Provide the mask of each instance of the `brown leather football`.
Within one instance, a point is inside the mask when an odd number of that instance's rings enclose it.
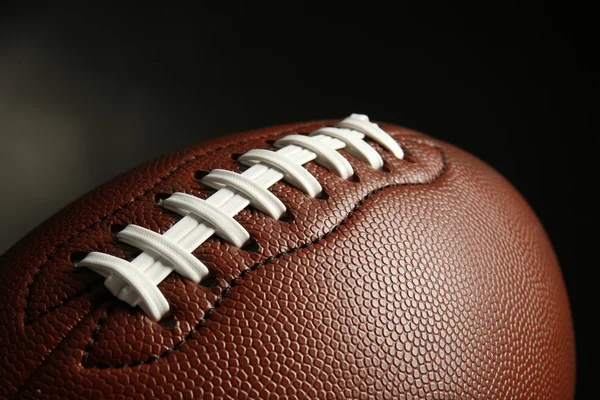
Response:
[[[574,338],[567,294],[552,246],[532,210],[511,185],[488,165],[458,148],[409,129],[370,122],[365,116],[353,115],[341,121],[321,121],[266,128],[215,140],[174,152],[125,173],[74,202],[30,233],[0,258],[0,398],[413,398],[541,398],[566,399],[573,396],[575,376]]]

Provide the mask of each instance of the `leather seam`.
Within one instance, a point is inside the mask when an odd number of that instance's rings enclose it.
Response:
[[[107,320],[109,311],[107,310],[103,316],[99,320],[85,349],[85,353],[81,362],[82,367],[88,369],[96,368],[99,369],[119,369],[129,367],[135,367],[144,364],[150,364],[170,355],[173,352],[178,350],[201,329],[214,312],[221,304],[235,286],[237,282],[249,273],[275,260],[316,244],[338,231],[341,226],[345,224],[360,207],[363,203],[376,194],[390,188],[406,186],[423,186],[435,184],[444,174],[447,170],[448,165],[446,155],[440,147],[431,145],[439,151],[442,161],[442,167],[438,174],[431,180],[427,182],[407,183],[398,183],[390,184],[374,189],[357,202],[344,218],[329,231],[317,238],[303,244],[270,256],[262,260],[257,262],[250,267],[245,269],[228,284],[223,290],[221,294],[196,325],[187,333],[185,337],[170,348],[158,355],[128,363],[117,364],[103,363],[91,365],[87,365],[88,358],[93,348],[94,343],[103,323]]]
[[[65,300],[34,318],[28,318],[27,313],[29,307],[31,290],[32,287],[44,266],[64,247],[69,243],[94,227],[104,222],[140,199],[174,174],[183,167],[199,157],[208,155],[230,147],[254,141],[277,136],[316,124],[313,122],[298,125],[288,129],[250,139],[244,140],[215,148],[210,150],[199,153],[179,163],[161,177],[149,187],[132,199],[128,201],[100,219],[90,224],[58,245],[48,254],[37,269],[33,272],[31,280],[28,282],[24,297],[23,312],[23,320],[25,325],[29,325],[62,306],[72,298]]]

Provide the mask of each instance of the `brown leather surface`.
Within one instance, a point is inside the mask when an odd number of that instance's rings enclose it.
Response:
[[[258,248],[239,249],[213,237],[194,253],[214,272],[216,285],[196,284],[174,274],[158,286],[171,304],[173,316],[157,323],[111,296],[100,276],[86,269],[74,269],[72,259],[91,251],[101,251],[131,259],[137,250],[115,241],[114,232],[130,222],[162,233],[180,218],[157,205],[156,196],[181,191],[204,197],[213,193],[196,180],[194,172],[222,168],[241,172],[235,156],[253,148],[270,148],[274,139],[295,132],[309,132],[334,120],[264,129],[190,147],[134,169],[76,201],[22,240],[0,259],[0,397],[48,398],[248,398],[571,398],[574,387],[574,343],[569,306],[559,267],[548,239],[532,211],[511,185],[484,163],[454,147],[401,127],[380,125],[400,142],[408,157],[398,161],[372,142],[385,159],[387,171],[373,171],[343,150],[359,178],[348,182],[312,162],[306,166],[327,191],[328,199],[312,199],[282,182],[271,188],[292,214],[286,221],[276,221],[251,208],[236,217],[256,241]]]

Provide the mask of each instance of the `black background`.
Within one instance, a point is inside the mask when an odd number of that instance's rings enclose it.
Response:
[[[87,9],[57,6],[32,9],[6,7],[0,16],[0,221],[3,227],[0,253],[58,208],[120,172],[156,155],[211,137],[264,126],[322,118],[344,117],[352,112],[367,113],[371,118],[408,126],[463,147],[494,166],[524,194],[544,224],[559,256],[572,304],[577,337],[579,398],[593,383],[588,380],[596,352],[587,339],[588,321],[597,315],[591,282],[599,261],[587,258],[596,251],[591,239],[596,239],[595,150],[598,144],[595,116],[598,67],[592,63],[598,48],[592,10],[533,2],[512,7],[504,4],[481,6],[425,4],[380,8],[373,3],[347,4],[335,7],[288,5],[281,8],[252,5],[172,5]]]

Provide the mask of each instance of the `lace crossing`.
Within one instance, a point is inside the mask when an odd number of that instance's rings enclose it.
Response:
[[[400,159],[404,156],[402,149],[394,139],[364,115],[353,114],[334,127],[318,129],[309,136],[289,135],[275,142],[276,151],[257,149],[251,150],[238,158],[239,162],[251,167],[240,174],[225,170],[213,170],[203,178],[202,182],[217,191],[205,200],[183,193],[175,193],[160,203],[165,208],[185,216],[162,235],[141,227],[131,224],[116,235],[118,239],[140,249],[144,252],[130,262],[104,253],[92,252],[75,266],[89,268],[106,277],[105,285],[115,296],[133,306],[139,306],[151,319],[160,320],[169,310],[169,305],[158,286],[173,270],[196,283],[209,276],[209,270],[192,252],[212,235],[217,235],[235,246],[241,247],[250,239],[250,235],[233,217],[250,204],[278,220],[286,211],[286,207],[268,188],[280,180],[284,180],[312,197],[318,196],[322,190],[320,183],[302,165],[314,161],[331,170],[343,179],[350,179],[354,173],[351,165],[337,150],[344,149],[374,168],[379,169],[383,166],[383,160],[376,150],[363,140],[366,136],[378,143]]]

